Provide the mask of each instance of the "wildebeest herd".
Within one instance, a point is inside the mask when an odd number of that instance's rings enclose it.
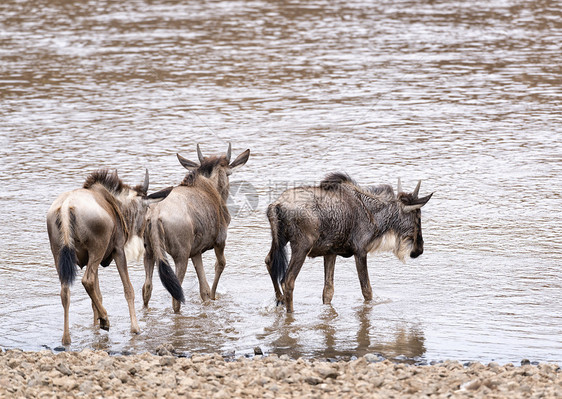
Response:
[[[64,330],[62,341],[64,345],[70,344],[69,320],[70,288],[77,274],[77,266],[86,267],[81,281],[91,299],[95,324],[108,331],[110,326],[99,286],[98,269],[100,264],[105,267],[114,260],[122,281],[131,319],[131,332],[138,333],[139,329],[134,306],[134,292],[127,270],[127,258],[144,253],[145,281],[142,290],[144,306],[147,307],[151,296],[154,265],[157,264],[161,282],[173,298],[173,310],[178,313],[185,296],[181,287],[190,258],[194,266],[199,282],[200,295],[203,300],[215,299],[218,282],[226,264],[224,252],[230,216],[227,206],[229,191],[229,177],[232,172],[246,163],[250,155],[250,150],[245,151],[232,161],[230,143],[226,155],[205,157],[197,144],[198,163],[177,155],[179,163],[189,171],[181,183],[148,195],[149,177],[147,170],[143,184],[131,188],[121,181],[116,171],[99,170],[90,174],[81,188],[62,194],[54,202],[47,213],[47,227],[51,248],[61,285],[61,299],[64,310]],[[432,196],[419,197],[420,182],[412,193],[403,192],[399,181],[396,195],[391,185],[361,187],[344,173],[331,173],[317,186],[305,186],[286,190],[267,210],[272,236],[272,245],[265,262],[273,283],[277,304],[284,304],[288,312],[293,312],[293,292],[296,278],[306,258],[324,256],[324,275],[323,303],[330,304],[334,291],[334,269],[337,256],[354,257],[363,296],[366,301],[373,299],[367,268],[367,254],[376,251],[392,251],[402,262],[407,255],[414,259],[424,252],[421,225],[421,208]],[[213,248],[216,256],[215,272],[212,288],[207,282],[202,261],[202,253]],[[170,267],[166,253],[174,260],[175,271]],[[290,260],[285,252],[288,244],[291,250]]]

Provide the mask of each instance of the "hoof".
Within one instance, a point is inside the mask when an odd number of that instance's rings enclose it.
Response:
[[[108,319],[104,319],[100,318],[100,328],[106,331],[109,331],[110,325],[109,321]]]

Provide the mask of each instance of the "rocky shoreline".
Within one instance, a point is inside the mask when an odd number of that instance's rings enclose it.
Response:
[[[423,366],[398,363],[367,356],[353,360],[331,362],[319,360],[291,359],[287,356],[255,356],[251,358],[226,359],[220,355],[194,355],[190,357],[176,357],[165,346],[153,354],[147,353],[132,355],[111,356],[107,352],[85,349],[79,352],[67,352],[55,353],[49,350],[34,352],[10,350],[0,352],[0,397],[51,398],[69,397],[168,398],[182,396],[190,398],[290,398],[294,397],[325,398],[393,398],[426,397],[445,398],[449,397],[492,398],[562,398],[562,369],[556,364],[525,364],[521,366],[473,363],[466,365],[453,361]]]

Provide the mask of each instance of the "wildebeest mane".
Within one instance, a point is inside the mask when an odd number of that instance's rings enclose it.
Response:
[[[204,159],[199,167],[195,170],[188,173],[180,184],[180,186],[193,186],[197,177],[197,176],[201,175],[205,177],[210,177],[214,169],[219,165],[224,166],[228,164],[227,160],[223,157],[209,157]]]
[[[330,191],[338,189],[340,184],[346,183],[350,183],[356,185],[355,181],[347,174],[342,172],[334,172],[327,175],[320,183],[320,187],[325,190]]]
[[[380,184],[382,185],[366,187],[366,191],[367,191],[373,195],[384,198],[387,200],[391,200],[395,198],[395,194],[393,189],[391,185],[385,184]]]
[[[111,171],[107,169],[101,169],[93,172],[88,176],[83,186],[86,189],[92,188],[96,183],[101,185],[108,191],[101,190],[100,192],[104,198],[110,205],[119,221],[127,240],[129,236],[129,232],[125,220],[124,216],[114,196],[121,193],[125,189],[130,187],[123,183],[118,176],[116,171]]]
[[[84,183],[83,188],[88,189],[97,183],[98,183],[105,187],[109,191],[114,194],[118,194],[122,192],[125,188],[128,188],[128,186],[122,182],[115,171],[111,171],[107,169],[101,169],[93,172],[87,177]]]

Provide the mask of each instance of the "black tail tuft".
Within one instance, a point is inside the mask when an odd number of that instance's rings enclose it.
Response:
[[[184,294],[180,283],[176,275],[172,269],[166,259],[159,260],[159,265],[158,270],[160,279],[163,285],[173,298],[181,302],[181,303],[185,303]]]
[[[77,272],[76,261],[76,254],[74,249],[69,246],[65,245],[61,249],[59,253],[59,277],[61,284],[65,284],[70,285],[74,282]]]
[[[288,262],[286,249],[287,241],[284,234],[285,227],[284,224],[284,220],[281,214],[282,212],[281,207],[278,205],[269,209],[268,210],[268,216],[272,225],[272,234],[271,265],[271,274],[272,278],[281,283],[283,282],[288,266]]]
[[[285,246],[277,245],[274,249],[272,253],[271,266],[271,271],[272,277],[282,284],[287,270],[288,262],[287,258],[287,254]]]

